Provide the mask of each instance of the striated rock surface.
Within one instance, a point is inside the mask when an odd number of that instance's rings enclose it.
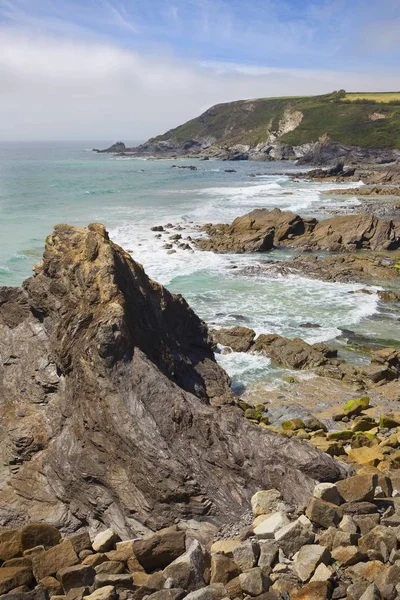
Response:
[[[306,219],[289,211],[257,209],[241,217],[236,218],[231,224],[205,225],[204,230],[209,237],[198,239],[196,243],[200,249],[223,253],[264,252],[280,246],[297,248],[303,250],[319,250],[341,252],[348,252],[361,249],[378,250],[397,250],[400,246],[400,223],[389,220],[382,220],[372,215],[362,213],[353,215],[337,216],[319,222],[315,219]]]
[[[95,531],[99,526],[111,527],[122,536],[171,525],[176,518],[211,515],[222,521],[240,516],[254,492],[260,488],[278,487],[286,501],[299,505],[306,503],[316,480],[335,480],[344,474],[341,466],[316,449],[284,438],[248,422],[233,402],[227,374],[216,364],[206,327],[180,296],[175,296],[146,276],[142,267],[120,248],[110,241],[103,225],[93,224],[86,229],[60,224],[47,239],[43,261],[21,288],[0,289],[0,459],[0,525],[11,527],[30,521],[47,521],[67,532],[85,526]]]

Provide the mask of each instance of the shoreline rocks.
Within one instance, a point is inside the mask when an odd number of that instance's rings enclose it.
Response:
[[[196,239],[196,245],[199,249],[223,253],[265,252],[277,247],[295,248],[304,251],[320,250],[334,252],[350,252],[356,250],[395,250],[400,248],[400,222],[382,220],[368,214],[358,214],[328,218],[319,222],[315,219],[305,219],[289,211],[257,209],[241,217],[236,218],[231,224],[207,225],[203,228],[208,237]]]

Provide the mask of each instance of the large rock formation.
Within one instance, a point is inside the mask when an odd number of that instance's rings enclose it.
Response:
[[[307,219],[288,211],[282,211],[277,208],[272,210],[262,209],[256,209],[245,215],[237,218],[230,224],[205,225],[204,229],[209,237],[197,239],[197,246],[201,249],[224,253],[228,252],[237,253],[267,251],[279,246],[292,247],[304,250],[350,251],[361,249],[382,250],[394,250],[400,248],[400,223],[388,220],[383,220],[368,214],[359,214],[333,217],[319,222],[315,219]]]
[[[305,504],[316,480],[334,480],[344,474],[339,464],[312,447],[278,436],[246,421],[233,402],[227,375],[215,362],[206,327],[180,296],[175,296],[146,276],[142,267],[111,241],[102,225],[92,224],[86,230],[59,224],[47,239],[43,261],[21,288],[0,289],[0,402],[1,412],[0,449],[0,525],[15,526],[31,520],[48,521],[69,532],[84,525],[94,529],[101,524],[112,525],[122,536],[170,524],[177,518],[211,515],[222,521],[237,517],[247,507],[251,494],[259,488],[278,487],[290,503]]]

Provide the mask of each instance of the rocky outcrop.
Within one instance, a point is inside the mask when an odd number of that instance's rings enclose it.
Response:
[[[127,535],[169,525],[176,519],[198,515],[224,521],[241,514],[257,488],[278,487],[287,500],[299,505],[307,501],[315,480],[335,480],[343,473],[340,466],[318,451],[284,439],[247,422],[234,402],[226,373],[216,364],[206,327],[180,296],[175,296],[147,277],[141,265],[110,241],[103,225],[93,224],[86,229],[60,224],[47,239],[43,260],[35,269],[35,274],[20,287],[0,289],[0,403],[1,417],[0,448],[0,525],[11,527],[31,520],[51,522],[66,531],[112,524],[119,534]]]
[[[224,253],[264,252],[280,246],[297,248],[303,250],[320,250],[340,252],[347,252],[360,249],[381,250],[397,250],[400,246],[400,223],[389,220],[382,220],[372,215],[366,214],[359,214],[333,217],[319,222],[315,219],[306,219],[289,211],[257,209],[241,217],[236,218],[231,224],[207,225],[203,228],[208,237],[196,240],[197,248]]]
[[[94,152],[101,153],[122,153],[126,151],[129,151],[129,147],[128,149],[123,142],[119,141],[105,149],[93,149]]]
[[[298,164],[303,165],[314,165],[318,166],[335,165],[339,161],[348,165],[373,164],[379,164],[394,163],[400,159],[400,151],[396,149],[377,149],[344,144],[334,140],[327,135],[323,135],[306,154],[299,158]]]

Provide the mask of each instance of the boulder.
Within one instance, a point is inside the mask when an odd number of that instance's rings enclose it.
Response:
[[[369,550],[379,549],[381,543],[384,543],[389,554],[392,550],[397,549],[397,538],[395,529],[378,525],[368,533],[367,533],[360,538],[358,544],[360,550],[365,553]]]
[[[0,568],[0,595],[5,594],[11,590],[20,586],[29,585],[32,583],[33,579],[32,572],[30,569],[22,567],[8,567],[4,568]]]
[[[238,568],[243,572],[249,570],[258,564],[257,563],[260,553],[260,545],[252,541],[246,541],[239,546],[233,550],[233,559]]]
[[[72,544],[75,551],[78,555],[82,552],[86,550],[91,550],[92,548],[91,540],[88,531],[84,530],[86,531],[79,532],[73,535],[68,538]]]
[[[306,544],[311,544],[315,538],[313,531],[308,527],[301,523],[300,519],[288,524],[275,533],[275,541],[287,557],[291,557],[297,552]]]
[[[310,582],[301,587],[299,590],[293,592],[290,597],[290,600],[326,600],[330,598],[330,594],[331,586],[329,582],[325,581],[317,581],[315,582]]]
[[[0,561],[6,561],[13,558],[21,556],[23,552],[21,536],[21,530],[16,530],[10,529],[0,533]]]
[[[377,482],[377,476],[372,474],[365,474],[363,475],[356,475],[337,482],[337,489],[345,502],[361,502],[363,501],[370,502],[374,499],[374,495]]]
[[[253,515],[255,517],[276,512],[278,508],[282,501],[282,496],[280,492],[276,489],[267,490],[259,491],[254,494],[251,499],[251,503]]]
[[[26,526],[21,529],[21,544],[24,551],[41,545],[46,549],[56,545],[61,541],[61,534],[57,528],[51,525],[44,523],[35,523]]]
[[[367,587],[367,588],[360,598],[359,600],[382,600],[382,597],[376,585],[372,583],[371,585]]]
[[[51,576],[47,576],[38,583],[37,587],[41,588],[47,592],[50,598],[56,595],[63,595],[64,593],[63,587],[58,579]]]
[[[239,575],[239,579],[240,583],[243,593],[253,597],[261,595],[263,592],[268,590],[270,583],[264,575],[260,567],[254,567],[248,571]]]
[[[339,546],[332,550],[332,558],[342,567],[347,567],[358,563],[366,559],[366,555],[355,546],[347,545],[349,546]]]
[[[277,543],[271,540],[262,540],[259,544],[260,551],[258,561],[258,566],[262,568],[271,568],[276,560],[279,552],[279,547]]]
[[[95,569],[93,567],[85,565],[76,565],[62,568],[57,573],[57,578],[61,583],[66,593],[67,593],[72,589],[82,587],[89,587],[93,585],[96,573]]]
[[[303,583],[308,581],[314,573],[318,565],[321,563],[328,564],[330,557],[330,552],[326,547],[317,544],[313,545],[305,545],[300,549],[295,558],[293,565],[293,569],[296,574]]]
[[[226,585],[230,580],[236,578],[239,574],[239,569],[236,563],[230,558],[222,554],[214,554],[211,558],[211,573],[210,584],[219,583]]]
[[[185,597],[185,600],[220,600],[226,597],[226,591],[225,587],[221,584],[215,583],[217,584],[212,584],[201,589],[190,593]]]
[[[121,587],[127,589],[134,589],[132,575],[128,574],[110,574],[103,573],[99,574],[96,574],[94,582],[94,589],[97,590],[106,586]]]
[[[170,579],[173,583],[173,588],[180,588],[190,592],[204,586],[204,580],[203,575],[205,568],[205,561],[203,552],[200,544],[197,540],[193,540],[186,552],[177,558],[165,568],[163,574],[166,579]],[[222,555],[216,555],[212,557],[212,561],[218,557],[228,560],[228,558]],[[212,569],[213,562],[211,562],[211,584],[218,581],[212,581]],[[224,583],[224,581],[219,582]]]
[[[316,485],[314,489],[313,495],[317,498],[333,504],[340,505],[341,501],[341,498],[336,484],[325,482]]]
[[[106,530],[101,532],[96,535],[93,541],[92,545],[94,552],[105,552],[113,548],[116,543],[120,540],[119,536],[111,529]]]
[[[123,562],[109,560],[109,561],[104,562],[94,568],[96,574],[102,573],[117,574],[121,573],[125,570],[125,566]]]
[[[342,511],[335,505],[315,497],[312,497],[306,511],[306,516],[315,524],[321,527],[326,528],[333,524],[335,525],[339,523],[342,517]]]
[[[115,600],[116,596],[115,587],[111,585],[108,585],[96,590],[92,593],[84,597],[88,600]]]
[[[252,347],[252,351],[261,353],[268,357],[275,363],[281,366],[291,369],[312,369],[326,365],[331,363],[331,359],[336,358],[337,351],[331,349],[323,343],[319,343],[311,345],[299,338],[290,339],[276,334],[262,334],[257,337]],[[298,424],[297,428],[304,428],[304,422]]]
[[[68,540],[64,540],[57,545],[32,557],[32,566],[34,575],[37,581],[39,581],[49,575],[53,575],[61,569],[77,564],[79,560],[71,542]]]
[[[276,532],[284,527],[284,526],[289,524],[290,522],[288,518],[285,513],[281,512],[275,512],[270,515],[258,525],[254,529],[254,534],[260,539],[273,539]]]
[[[217,553],[225,555],[233,559],[233,553],[234,549],[240,547],[242,543],[239,539],[228,539],[226,540],[220,540],[213,543],[211,547],[211,554],[215,554]]]
[[[175,526],[162,529],[156,533],[139,540],[135,540],[133,546],[134,552],[139,562],[146,571],[152,571],[156,569],[163,569],[185,552],[185,532],[180,530]]]

